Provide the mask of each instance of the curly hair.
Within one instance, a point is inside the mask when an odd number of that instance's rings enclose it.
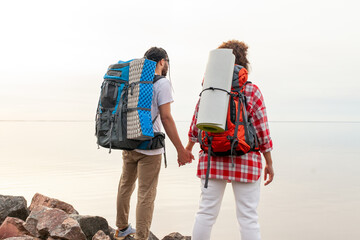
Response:
[[[248,46],[243,42],[236,40],[230,40],[226,42],[223,42],[218,48],[218,49],[222,48],[233,49],[233,53],[235,56],[235,63],[244,67],[249,71],[250,64],[247,58],[247,54]]]

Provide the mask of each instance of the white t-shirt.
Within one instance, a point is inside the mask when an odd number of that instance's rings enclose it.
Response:
[[[166,78],[162,78],[153,84],[153,94],[151,110],[152,119],[154,120],[156,116],[157,116],[156,120],[153,125],[153,128],[154,132],[161,132],[162,130],[162,125],[160,116],[159,111],[159,106],[160,106],[167,103],[171,103],[173,102],[172,89],[170,81]],[[164,153],[164,148],[160,148],[160,149],[149,150],[145,150],[135,149],[134,151],[147,155],[156,155]]]

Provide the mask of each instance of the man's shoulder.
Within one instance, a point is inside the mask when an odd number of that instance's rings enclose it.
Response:
[[[158,80],[154,83],[154,89],[156,90],[164,88],[168,88],[169,86],[171,89],[171,84],[170,80],[165,77],[162,78]]]
[[[162,77],[158,79],[154,84],[155,85],[161,85],[166,82],[170,82],[170,80],[165,77]]]

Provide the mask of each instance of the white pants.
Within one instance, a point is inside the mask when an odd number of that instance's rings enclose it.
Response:
[[[242,183],[233,181],[232,185],[236,203],[236,214],[240,229],[241,239],[244,240],[260,240],[260,230],[258,222],[258,215],[256,210],[258,205],[260,193],[260,179],[254,183]],[[199,209],[196,215],[192,236],[192,240],[209,240],[210,238],[212,227],[216,221],[220,208],[227,181],[223,180],[209,179],[208,188],[204,188],[204,179],[201,180],[201,193]]]

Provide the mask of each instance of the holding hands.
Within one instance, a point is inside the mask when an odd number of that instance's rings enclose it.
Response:
[[[179,166],[182,166],[188,163],[191,163],[194,158],[193,154],[192,154],[190,149],[190,151],[187,149],[183,148],[179,151],[178,149],[178,162]]]
[[[179,166],[182,166],[186,164],[187,163],[191,163],[194,158],[193,154],[192,153],[192,149],[195,143],[189,141],[185,149],[184,147],[181,152],[178,151],[178,160]]]

